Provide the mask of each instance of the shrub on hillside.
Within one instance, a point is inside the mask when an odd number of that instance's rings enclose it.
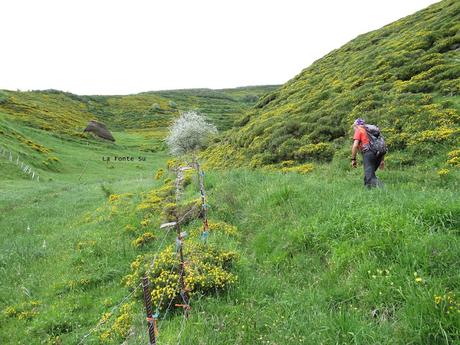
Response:
[[[253,155],[249,163],[249,167],[254,168],[261,167],[265,165],[269,165],[274,163],[277,161],[276,156],[268,152],[267,152],[262,153]]]
[[[286,167],[279,169],[282,171],[280,172],[287,173],[292,172],[300,174],[307,174],[313,171],[315,169],[314,168],[313,164],[311,164],[307,163],[307,164],[300,165],[298,166]]]
[[[328,143],[320,143],[316,144],[312,144],[304,145],[294,152],[294,157],[296,160],[303,161],[315,160],[320,161],[327,161],[327,162],[331,161],[334,155],[334,149],[332,145]]]
[[[150,110],[151,111],[156,111],[161,110],[161,106],[157,103],[155,103],[151,105]]]
[[[456,96],[460,95],[460,84],[458,80],[459,79],[455,80],[447,80],[441,81],[439,84],[440,93],[446,96]]]
[[[308,135],[308,136],[312,142],[316,143],[330,141],[344,136],[345,135],[345,131],[343,128],[335,126],[321,125],[317,125],[319,126],[316,126],[312,133]]]
[[[448,164],[454,167],[460,168],[460,149],[455,149],[457,150],[450,151],[448,154],[449,159],[447,161]]]
[[[277,146],[276,153],[275,153],[277,160],[277,161],[288,160],[292,159],[293,158],[293,154],[297,148],[299,148],[301,144],[299,140],[291,137],[288,137],[281,145]]]
[[[210,245],[191,241],[187,241],[187,245],[184,248],[184,255],[188,258],[185,270],[185,283],[190,295],[201,294],[208,294],[226,288],[236,282],[236,276],[230,272],[238,255],[234,252],[221,250]],[[124,278],[124,283],[129,287],[133,289],[138,285],[142,277],[147,275],[152,285],[152,304],[160,309],[166,308],[169,302],[178,303],[183,303],[180,295],[179,278],[179,271],[180,267],[176,251],[172,245],[159,253],[158,257],[153,261],[155,254],[148,254],[138,257],[131,265],[132,272]]]
[[[198,151],[207,146],[211,136],[217,134],[217,128],[213,125],[207,122],[204,117],[197,113],[192,111],[184,113],[174,122],[170,128],[169,134],[166,141],[170,151],[173,155],[181,155]]]
[[[259,97],[257,95],[251,94],[247,94],[249,95],[246,95],[242,98],[243,102],[250,103],[254,103],[258,101]]]

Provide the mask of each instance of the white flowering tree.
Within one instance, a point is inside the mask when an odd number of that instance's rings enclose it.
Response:
[[[206,121],[203,116],[194,111],[184,112],[178,119],[176,119],[169,129],[169,134],[166,139],[166,142],[171,154],[178,156],[179,155],[192,154],[193,157],[197,151],[207,146],[208,143],[211,136],[217,134],[217,130],[215,126],[207,122]]]

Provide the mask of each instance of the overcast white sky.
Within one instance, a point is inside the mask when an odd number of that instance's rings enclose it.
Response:
[[[315,1],[273,0],[124,0],[1,0],[0,5],[0,89],[45,89],[52,88],[82,94],[125,94],[153,90],[206,87],[217,88],[284,83],[310,64],[331,50],[339,47],[358,35],[376,29],[438,1],[431,0],[321,0]]]

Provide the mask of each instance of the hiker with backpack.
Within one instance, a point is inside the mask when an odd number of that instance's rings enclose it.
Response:
[[[387,150],[383,136],[382,136],[378,127],[374,125],[367,125],[363,119],[359,118],[355,120],[353,125],[354,131],[352,151],[352,167],[357,168],[356,155],[358,150],[362,152],[364,171],[364,184],[367,188],[378,187],[382,186],[375,173],[378,168],[384,170],[384,155],[386,154]]]

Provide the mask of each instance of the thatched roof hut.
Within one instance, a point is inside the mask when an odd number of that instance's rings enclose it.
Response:
[[[84,131],[84,132],[88,132],[92,133],[101,138],[106,140],[115,141],[114,137],[112,135],[105,125],[105,124],[102,123],[94,120],[91,120],[88,124]]]

